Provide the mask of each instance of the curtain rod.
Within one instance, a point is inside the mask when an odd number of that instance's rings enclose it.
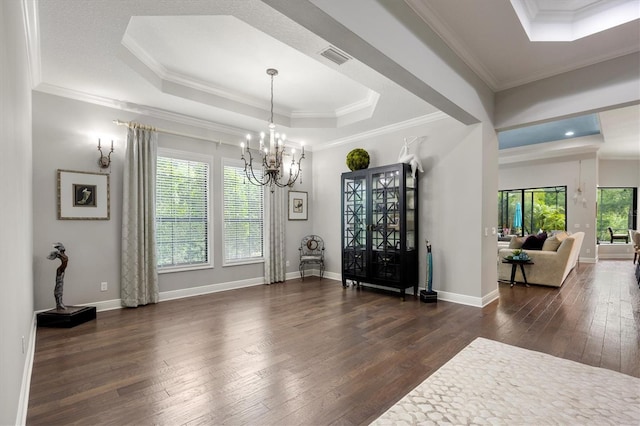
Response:
[[[209,142],[215,142],[219,147],[222,142],[221,140],[216,140],[203,137],[195,135],[168,130],[145,125],[139,123],[122,121],[118,119],[114,119],[113,123],[119,126],[125,126],[131,128],[137,125],[138,126],[152,130],[157,132],[179,136],[184,137],[201,140]]]

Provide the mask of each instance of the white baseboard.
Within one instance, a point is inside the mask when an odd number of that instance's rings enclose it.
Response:
[[[264,284],[264,280],[263,277],[248,279],[207,285],[170,291],[160,292],[159,297],[160,302],[165,301],[201,295],[242,288]]]
[[[26,424],[28,405],[29,401],[30,387],[35,349],[36,334],[37,326],[36,313],[34,312],[32,320],[32,325],[29,333],[25,356],[25,360],[21,387],[15,424],[20,426]]]
[[[601,259],[607,259],[628,260],[633,260],[633,253],[598,253],[598,258]],[[583,260],[581,257],[580,261],[582,262]],[[592,263],[590,262],[584,262],[587,263]]]
[[[456,303],[476,307],[482,307],[494,300],[498,297],[498,291],[497,289],[487,295],[483,297],[477,297],[448,292],[435,289],[434,290],[438,292],[438,300]]]
[[[480,307],[484,307],[486,306],[495,300],[499,299],[499,290],[497,286],[496,289],[481,298],[481,303],[482,303]]]
[[[169,291],[159,292],[159,302],[207,294],[248,287],[265,284],[262,276],[257,278],[221,283]],[[77,306],[95,306],[97,311],[100,312],[122,308],[121,299],[114,299],[110,300],[82,304],[77,304]],[[295,271],[286,273],[285,279],[291,280],[300,278],[299,272]],[[335,279],[340,279],[340,274],[325,273],[325,277]],[[308,276],[319,276],[319,270],[307,270]],[[332,278],[335,274],[339,278]],[[36,311],[38,313],[46,310]]]

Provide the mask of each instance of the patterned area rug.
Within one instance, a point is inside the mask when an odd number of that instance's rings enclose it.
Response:
[[[594,367],[482,338],[479,337],[371,424],[378,425],[478,424],[531,425],[640,425],[640,379],[612,371]]]

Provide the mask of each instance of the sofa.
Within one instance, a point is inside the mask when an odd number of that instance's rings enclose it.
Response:
[[[563,232],[548,238],[541,250],[524,249],[534,264],[524,266],[528,284],[534,284],[557,287],[561,286],[570,272],[577,265],[584,236],[584,232],[578,232],[571,234]],[[522,238],[513,237],[509,247],[500,249],[498,253],[498,279],[502,281],[510,281],[512,265],[508,263],[503,263],[502,259],[513,254],[514,250],[521,248],[523,243]],[[524,282],[520,268],[516,269],[515,281]]]

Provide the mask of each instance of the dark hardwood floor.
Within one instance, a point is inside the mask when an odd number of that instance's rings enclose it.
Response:
[[[83,424],[191,425],[238,424],[267,425],[351,425],[368,424],[479,336],[640,377],[640,293],[634,277],[631,260],[581,264],[560,289],[544,287],[500,284],[500,299],[483,309],[450,303],[425,304],[409,296],[403,303],[398,296],[366,289],[342,288],[339,281],[315,278],[268,286],[261,286],[160,303],[156,305],[98,313],[97,320],[69,329],[38,328],[27,425]]]

